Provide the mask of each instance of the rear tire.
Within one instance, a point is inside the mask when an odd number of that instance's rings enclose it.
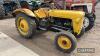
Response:
[[[27,39],[32,38],[32,37],[34,34],[36,30],[36,25],[35,18],[32,18],[22,13],[21,13],[17,15],[16,16],[16,20],[15,21],[16,27],[20,35]]]
[[[59,50],[65,53],[70,53],[74,51],[77,45],[77,41],[75,37],[72,33],[69,32],[65,32],[65,33],[62,32],[62,33],[59,33],[56,35],[56,38],[55,38],[55,45],[56,45],[56,47]],[[62,42],[65,41],[65,43]],[[60,39],[61,37],[62,39]],[[58,43],[61,42],[61,43]],[[60,39],[60,40],[59,39]],[[61,40],[61,41],[60,41]],[[65,44],[65,45],[64,45]]]

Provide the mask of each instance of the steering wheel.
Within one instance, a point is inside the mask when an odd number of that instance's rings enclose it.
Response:
[[[39,1],[33,1],[29,2],[30,6],[31,4],[32,10],[37,10],[39,7]]]
[[[51,5],[52,1],[43,2],[39,1],[32,1],[28,3],[31,3],[32,9],[35,10],[39,9],[40,8],[51,8],[50,3]]]
[[[52,1],[48,1],[46,2],[42,2],[40,6],[41,7],[46,8],[44,7],[48,8],[51,8],[51,5]]]

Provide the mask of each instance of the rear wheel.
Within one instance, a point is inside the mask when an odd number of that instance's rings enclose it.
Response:
[[[69,32],[65,32],[67,33],[61,33],[57,34],[56,38],[55,39],[55,44],[57,49],[65,53],[70,53],[75,50],[77,43],[75,36],[71,33]]]
[[[16,18],[15,22],[16,26],[17,29],[21,36],[24,36],[22,37],[29,39],[30,37],[31,39],[36,30],[36,24],[35,19],[28,16],[24,14],[21,13],[17,15]]]

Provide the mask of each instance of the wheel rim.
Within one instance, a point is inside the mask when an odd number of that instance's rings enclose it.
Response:
[[[86,16],[84,22],[84,28],[87,28],[89,25],[89,20]]]
[[[60,36],[58,39],[58,44],[61,48],[66,49],[70,49],[72,44],[70,40],[65,36]]]
[[[18,30],[19,30],[21,34],[26,35],[28,32],[29,28],[28,23],[25,19],[24,17],[18,17],[18,21],[17,24]]]

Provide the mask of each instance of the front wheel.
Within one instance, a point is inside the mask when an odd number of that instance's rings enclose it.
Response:
[[[93,28],[94,24],[94,17],[87,15],[85,17],[84,23],[83,27],[84,26],[86,32]]]
[[[56,38],[55,39],[55,44],[57,49],[65,53],[70,53],[75,50],[77,43],[75,36],[71,33],[69,32],[65,32],[67,33],[61,33],[57,34]]]

